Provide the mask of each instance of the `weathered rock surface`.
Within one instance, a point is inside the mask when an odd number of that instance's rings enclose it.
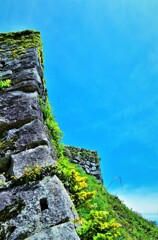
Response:
[[[103,183],[103,181],[100,166],[100,159],[99,159],[97,151],[84,149],[83,148],[79,148],[70,146],[66,146],[65,149],[64,153],[66,157],[68,157],[71,162],[75,163],[81,167],[86,173],[91,175],[98,179],[99,183]]]
[[[74,226],[71,222],[67,222],[67,223],[60,224],[54,227],[52,227],[46,230],[36,234],[26,239],[29,240],[62,240],[60,239],[67,240],[78,240],[80,239],[76,233],[74,227]]]
[[[44,146],[39,146],[33,149],[26,150],[22,152],[18,153],[14,155],[11,155],[11,166],[8,172],[9,172],[9,174],[18,178],[22,177],[23,174],[25,170],[25,168],[32,166],[33,167],[36,163],[39,167],[43,167],[50,166],[54,163],[55,163],[55,160],[52,160],[51,151],[50,153],[50,148],[47,147],[49,146],[46,146],[42,145]]]
[[[46,90],[44,86],[42,57],[40,38],[39,32],[26,31],[20,33],[0,34],[0,78],[4,81],[8,79],[11,80],[11,85],[4,89],[0,89],[0,183],[0,240],[45,239],[63,240],[67,239],[78,240],[79,238],[76,233],[73,221],[78,218],[75,208],[67,192],[60,181],[56,176],[50,177],[46,177],[42,180],[33,182],[19,186],[14,186],[9,177],[15,176],[18,180],[24,174],[25,168],[32,167],[36,164],[40,167],[45,167],[54,164],[56,160],[55,158],[56,154],[51,142],[44,119],[39,98],[45,101],[46,97]],[[7,176],[5,179],[4,172]]]
[[[34,94],[30,93],[16,92],[4,92],[4,93],[0,95],[0,127],[2,131],[7,130],[13,128],[17,128],[25,124],[30,122],[35,119],[38,119],[42,121],[42,115],[38,99],[36,92]]]
[[[36,68],[30,68],[28,69],[23,69],[19,71],[14,73],[12,77],[12,80],[14,84],[20,83],[20,82],[28,80],[33,80],[38,83],[41,83],[42,85],[41,79],[38,72]]]
[[[15,57],[8,57],[10,56],[10,52],[5,52],[5,58],[3,55],[3,60],[5,63],[5,65],[1,71],[3,70],[4,71],[9,70],[13,72],[20,71],[26,69],[36,68],[37,70],[40,74],[41,76],[41,64],[39,60],[38,51],[37,53],[37,48],[27,48],[25,51],[25,53],[14,58]],[[3,49],[8,48],[4,46]],[[12,51],[14,51],[14,49],[9,49]]]
[[[17,129],[15,128],[8,131],[6,136],[6,140],[9,141],[12,139],[16,139],[14,141],[14,153],[25,150],[26,148],[28,149],[32,147],[34,148],[35,147],[39,145],[46,145],[47,143],[48,147],[50,145],[49,138],[49,137],[45,129],[44,128],[43,124],[40,120],[36,119],[25,125]]]
[[[31,237],[27,239],[38,239],[37,236],[44,236],[43,240],[44,239],[78,239],[75,230],[74,225],[69,222],[78,218],[76,211],[72,202],[66,191],[60,181],[56,176],[51,177],[46,177],[41,181],[34,183],[26,184],[22,186],[14,187],[10,189],[6,190],[0,192],[0,239],[6,239],[10,240],[25,239],[28,237]],[[56,224],[57,228],[53,228]],[[62,238],[65,234],[66,238]],[[63,226],[62,223],[67,223]],[[52,238],[56,236],[59,238]]]

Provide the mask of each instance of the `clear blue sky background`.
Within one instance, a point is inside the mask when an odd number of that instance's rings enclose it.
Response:
[[[64,133],[64,144],[98,150],[102,159],[101,164],[105,186],[107,187],[115,176],[121,176],[123,183],[122,190],[117,179],[108,190],[122,198],[131,208],[142,213],[147,217],[156,220],[158,216],[158,103],[158,0],[53,0],[0,0],[1,17],[0,22],[0,31],[4,32],[31,29],[39,30],[42,35],[45,59],[45,74],[50,101],[53,106],[57,121]]]

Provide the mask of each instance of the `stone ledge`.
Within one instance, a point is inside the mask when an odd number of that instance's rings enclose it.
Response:
[[[44,167],[49,166],[56,163],[55,159],[52,158],[51,153],[51,149],[46,145],[42,145],[44,146],[39,146],[33,149],[26,150],[16,154],[12,155],[11,156],[11,166],[8,172],[11,176],[15,176],[16,178],[20,178],[24,173],[26,168],[30,166],[34,167],[36,163],[37,164],[41,167]]]

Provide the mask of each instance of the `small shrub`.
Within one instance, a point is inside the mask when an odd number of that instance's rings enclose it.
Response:
[[[91,210],[86,220],[83,220],[83,222],[82,226],[80,230],[78,230],[78,233],[82,240],[107,240],[105,239],[110,240],[119,239],[121,226],[114,218],[110,218],[109,213],[106,211],[101,211]]]
[[[4,184],[5,182],[4,181],[0,181],[0,186]]]
[[[42,177],[53,175],[55,174],[55,170],[57,167],[57,165],[55,164],[49,166],[41,167],[36,163],[35,165],[31,165],[27,166],[24,170],[25,170],[23,174],[20,178],[17,178],[14,176],[11,177],[13,181],[12,185],[20,185],[26,183],[28,183],[34,181],[42,180],[44,178]]]
[[[0,79],[0,89],[4,89],[11,86],[11,80],[9,79],[2,81],[4,80]]]
[[[71,164],[67,158],[62,155],[58,161],[58,167],[56,173],[60,179],[64,184],[66,188],[69,192],[71,196],[71,198],[74,203],[76,208],[79,207],[81,207],[81,205],[88,202],[95,196],[96,192],[97,191],[86,191],[88,185],[86,181],[87,179],[86,177],[82,177],[78,171],[74,169],[73,165]]]

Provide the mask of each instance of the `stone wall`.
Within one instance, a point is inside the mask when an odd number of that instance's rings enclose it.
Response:
[[[48,176],[39,181],[29,183],[18,186],[14,186],[11,180],[11,176],[20,179],[24,174],[26,167],[37,165],[40,167],[47,167],[55,163],[56,154],[51,143],[47,128],[45,124],[39,98],[45,101],[46,97],[46,91],[44,86],[43,73],[42,53],[40,36],[39,32],[31,31],[17,32],[19,33],[0,34],[0,82],[4,83],[9,80],[10,84],[6,87],[0,89],[0,200],[0,239],[8,240],[27,239],[79,239],[72,221],[78,217],[70,198],[60,181],[56,176]]]
[[[100,159],[98,155],[97,151],[84,149],[85,148],[79,148],[70,146],[66,146],[65,148],[64,155],[68,157],[71,162],[75,163],[81,167],[86,173],[91,175],[98,179],[99,183],[103,183],[103,181],[100,166]]]

